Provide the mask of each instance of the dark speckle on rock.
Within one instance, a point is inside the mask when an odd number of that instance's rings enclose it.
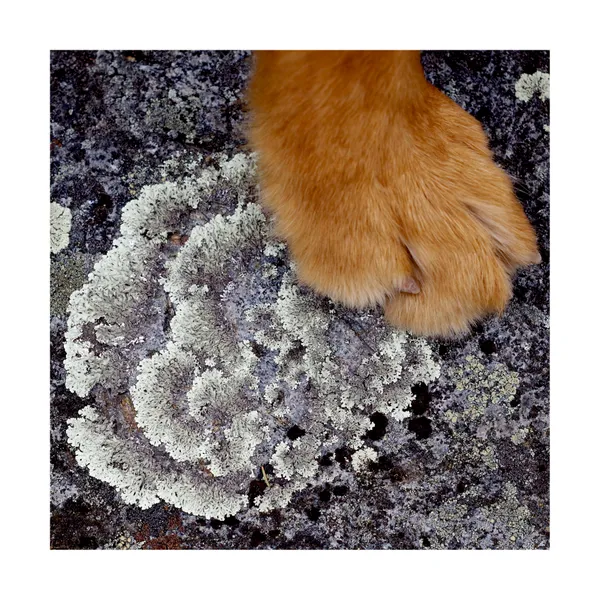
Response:
[[[321,514],[321,512],[319,508],[315,506],[311,507],[307,510],[307,515],[310,520],[316,522],[319,518]]]
[[[326,503],[330,501],[331,497],[331,492],[327,489],[320,491],[319,494],[319,500],[324,503]]]
[[[303,429],[296,425],[294,425],[289,429],[287,433],[287,437],[291,440],[295,440],[305,435],[306,432]]]
[[[414,415],[423,415],[428,410],[431,400],[431,394],[429,391],[428,386],[424,383],[419,383],[411,388],[414,398],[411,404],[411,410]]]
[[[79,539],[78,549],[94,549],[98,548],[98,542],[95,537],[87,536],[81,536]]]
[[[262,544],[267,540],[267,536],[259,530],[256,530],[252,532],[250,539],[250,547],[256,548]]]
[[[385,434],[388,422],[388,419],[383,413],[378,412],[371,414],[370,419],[374,425],[367,433],[367,437],[371,440],[379,440],[383,438]]]
[[[256,498],[262,495],[267,487],[266,482],[262,480],[253,480],[250,484],[248,492],[248,498],[251,505]]]
[[[327,467],[332,465],[333,464],[332,459],[332,454],[330,453],[326,453],[318,461],[320,466],[322,466]]]
[[[224,524],[230,527],[235,528],[239,526],[240,522],[236,517],[232,516],[227,516],[223,521]]]
[[[346,447],[336,449],[334,455],[337,462],[342,468],[346,468],[351,459],[352,452]]]
[[[372,469],[377,470],[385,471],[390,469],[394,466],[393,462],[389,456],[381,455],[376,463],[372,463]]]
[[[496,352],[497,351],[496,346],[493,340],[485,339],[481,339],[479,343],[479,345],[483,353],[488,354],[492,354]]]
[[[409,431],[413,432],[418,440],[427,439],[431,435],[432,431],[432,427],[430,418],[424,417],[417,417],[410,420],[408,426]]]

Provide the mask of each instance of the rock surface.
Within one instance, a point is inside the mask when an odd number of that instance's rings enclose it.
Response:
[[[158,283],[171,261],[176,259],[218,214],[231,215],[239,202],[248,207],[255,198],[250,166],[238,180],[235,169],[244,154],[242,96],[250,68],[247,52],[52,52],[51,62],[51,201],[64,209],[52,227],[58,241],[51,256],[51,548],[549,548],[549,175],[548,52],[424,52],[423,61],[428,79],[483,123],[498,161],[514,178],[517,194],[538,234],[542,263],[517,273],[514,297],[503,317],[485,320],[469,337],[454,343],[426,343],[414,338],[398,341],[393,356],[407,368],[392,381],[380,384],[397,402],[377,408],[366,393],[345,413],[330,414],[338,402],[320,381],[325,363],[310,359],[312,344],[333,357],[335,385],[357,388],[355,377],[361,377],[367,390],[379,376],[372,365],[351,364],[352,357],[384,356],[388,335],[377,311],[351,312],[313,299],[308,291],[285,287],[290,267],[284,251],[268,250],[268,238],[255,243],[263,252],[245,254],[207,282],[221,293],[226,323],[234,323],[238,340],[247,339],[257,391],[244,391],[239,397],[256,408],[269,432],[257,448],[248,474],[231,475],[228,485],[243,492],[243,508],[218,518],[159,494],[148,508],[122,481],[142,464],[139,487],[146,492],[153,475],[191,477],[190,464],[177,462],[161,444],[149,444],[150,426],[140,427],[143,394],[135,388],[138,364],[153,356],[163,356],[182,308],[176,290],[165,291]],[[135,217],[131,203],[171,184],[173,202],[180,202],[187,181],[210,168],[221,178],[197,207],[179,215],[166,239],[168,215],[157,226],[157,257],[144,263],[154,300],[135,314],[136,288],[118,282],[121,293],[103,297],[103,305],[125,311],[126,326],[94,314],[83,322],[80,339],[91,340],[97,356],[113,356],[106,347],[117,348],[122,374],[97,382],[88,390],[71,382],[75,368],[64,347],[74,326],[67,323],[69,299],[102,264],[114,241],[126,238],[121,227]],[[275,331],[289,336],[290,349],[264,339],[257,324],[246,319],[261,303],[272,306],[286,294],[301,298],[327,329],[327,340],[319,343],[314,328],[293,332],[293,323],[276,325],[291,307],[280,301],[281,312],[266,315]],[[279,380],[291,402],[280,406],[281,424],[267,422],[256,399]],[[108,424],[97,450],[90,450],[88,422],[79,412],[93,406]],[[277,486],[294,488],[277,509],[259,505]],[[144,328],[144,343],[126,345],[117,341],[118,335],[136,335]],[[193,476],[200,486],[212,476],[194,467]],[[77,451],[72,424],[80,424],[82,444]],[[342,417],[355,429],[353,435],[340,433]],[[245,278],[249,260],[262,279]],[[297,462],[309,439],[317,444]],[[123,447],[135,447],[128,465]],[[113,454],[104,460],[100,455],[108,446]],[[84,310],[72,300],[72,312]],[[209,356],[205,347],[194,358]],[[223,351],[223,370],[229,368]]]

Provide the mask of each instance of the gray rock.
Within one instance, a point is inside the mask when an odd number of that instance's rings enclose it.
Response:
[[[190,474],[172,469],[166,449],[150,445],[136,428],[135,396],[130,400],[139,360],[163,349],[178,308],[176,291],[174,309],[164,291],[147,301],[142,318],[125,321],[132,332],[141,322],[146,328],[145,342],[114,354],[123,358],[114,389],[101,381],[80,396],[66,388],[65,345],[67,300],[122,235],[123,208],[151,186],[167,181],[182,183],[195,159],[201,169],[239,155],[242,143],[242,96],[250,68],[247,52],[53,52],[51,58],[51,201],[69,209],[72,217],[68,246],[52,256],[51,386],[52,548],[549,548],[549,326],[549,181],[549,102],[540,86],[546,77],[522,78],[523,74],[550,73],[548,52],[502,52],[425,52],[422,57],[428,79],[484,123],[498,162],[514,177],[517,194],[538,233],[543,264],[518,272],[514,297],[503,316],[484,320],[469,337],[453,343],[430,343],[431,359],[440,371],[412,381],[402,379],[409,392],[396,398],[397,405],[354,407],[349,422],[356,430],[345,438],[330,421],[316,427],[306,411],[335,404],[306,387],[290,390],[292,409],[282,412],[283,425],[270,424],[269,436],[253,457],[254,472],[230,483],[244,490],[246,506],[219,520],[160,496],[147,509],[123,493],[122,480],[90,475],[67,438],[67,426],[88,405],[107,419],[106,438],[151,465],[140,481],[148,487],[148,473]],[[226,273],[211,276],[210,285],[223,285],[222,317],[251,345],[259,394],[278,373],[275,358],[283,350],[258,334],[260,319],[274,319],[251,310],[258,305],[274,303],[288,268],[287,257],[240,254]],[[348,311],[316,301],[303,289],[312,312],[323,311],[328,333],[323,348],[333,349],[332,360],[347,369],[342,381],[379,347],[386,334],[378,311]],[[185,213],[190,232],[220,214],[232,214],[238,202],[253,202],[252,185],[242,199],[242,183],[218,185],[198,210]],[[258,510],[284,473],[303,480],[278,508]],[[97,350],[120,334],[112,323],[91,317],[92,328],[81,333]],[[308,440],[316,441],[318,460],[300,477],[311,458],[292,458],[282,450],[267,464],[277,442],[306,452]],[[287,379],[306,368],[303,356],[290,348],[283,365]],[[166,262],[183,251],[178,237],[161,244],[160,259]],[[415,339],[407,340],[408,359],[424,364]],[[367,386],[373,373],[370,368],[359,372]],[[260,270],[267,280],[239,275]],[[155,261],[150,284],[162,276]],[[249,324],[243,317],[250,310],[259,320]],[[123,297],[116,306],[130,310]],[[363,415],[371,429],[360,429]],[[339,442],[324,440],[338,434]]]

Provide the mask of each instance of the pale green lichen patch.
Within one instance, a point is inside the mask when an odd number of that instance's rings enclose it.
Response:
[[[68,246],[69,242],[69,237],[72,220],[72,215],[70,209],[55,202],[50,203],[50,249],[52,254],[56,254]]]
[[[501,536],[504,547],[514,547],[533,548],[532,541],[534,530],[531,524],[531,514],[528,508],[519,502],[517,489],[514,484],[508,482],[504,487],[501,500],[490,506],[480,509],[481,516],[489,523],[495,526],[494,531]]]
[[[106,549],[110,548],[118,550],[131,550],[140,549],[144,547],[145,541],[137,542],[135,540],[128,532],[124,531],[117,536],[113,543],[108,545]]]
[[[520,427],[516,432],[511,435],[511,441],[516,445],[521,444],[525,441],[531,430],[531,427]]]
[[[63,259],[58,258],[51,262],[50,281],[50,313],[52,316],[63,317],[66,315],[69,299],[72,293],[84,284],[86,277],[86,257],[82,254],[76,253]]]
[[[479,443],[477,442],[473,447],[471,453],[471,458],[481,462],[490,470],[497,470],[499,465],[497,460],[495,451],[493,445]]]
[[[459,410],[449,410],[444,414],[450,422],[457,423],[463,420],[474,420],[483,417],[491,405],[500,405],[507,411],[511,410],[509,404],[514,397],[519,384],[518,374],[510,371],[504,364],[495,364],[490,367],[483,364],[473,354],[466,357],[464,366],[450,369],[449,374],[454,381],[456,390],[463,393],[465,401]]]
[[[500,498],[486,506],[473,508],[469,508],[467,501],[476,492],[468,492],[460,499],[452,498],[430,513],[425,524],[425,530],[432,549],[462,548],[490,548],[509,549],[522,548],[531,549],[535,548],[535,529],[531,522],[531,511],[519,501],[517,489],[512,482],[504,484]]]
[[[537,70],[534,74],[522,74],[521,76],[515,85],[515,93],[517,98],[522,101],[527,102],[531,100],[537,94],[542,100],[546,100],[549,98],[550,88],[550,78],[549,74]]]
[[[255,169],[252,157],[238,154],[231,159],[219,156],[209,167],[196,160],[171,161],[164,167],[165,181],[145,188],[124,210],[120,236],[106,256],[96,264],[87,284],[72,295],[66,342],[67,387],[82,396],[102,397],[98,407],[83,408],[78,418],[70,420],[67,434],[79,463],[97,477],[118,489],[124,500],[146,508],[162,499],[193,514],[222,519],[248,506],[248,485],[267,462],[274,468],[267,491],[254,502],[261,512],[286,505],[294,493],[320,477],[324,482],[336,473],[319,474],[318,457],[343,445],[355,451],[352,466],[358,471],[377,458],[375,451],[364,447],[365,435],[373,425],[369,415],[377,411],[399,421],[412,399],[411,386],[440,376],[427,342],[390,329],[374,312],[340,318],[332,305],[297,285],[293,266],[287,261],[285,245],[271,238],[268,220],[253,199]],[[135,413],[136,428],[119,428],[105,399],[115,392],[129,392]],[[229,214],[221,214],[220,197],[233,194],[238,203]],[[285,435],[293,424],[303,433],[294,440]]]
[[[159,129],[166,129],[175,133],[179,133],[185,135],[186,140],[189,144],[194,141],[196,130],[196,124],[198,112],[201,107],[201,103],[198,98],[194,97],[190,98],[184,103],[178,98],[171,94],[168,99],[160,100],[152,100],[146,115],[145,120],[146,124]]]

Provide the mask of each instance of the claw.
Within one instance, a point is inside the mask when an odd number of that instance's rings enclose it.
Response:
[[[402,281],[402,282],[398,288],[399,292],[411,293],[412,294],[417,294],[421,291],[419,283],[411,276],[406,276]]]

